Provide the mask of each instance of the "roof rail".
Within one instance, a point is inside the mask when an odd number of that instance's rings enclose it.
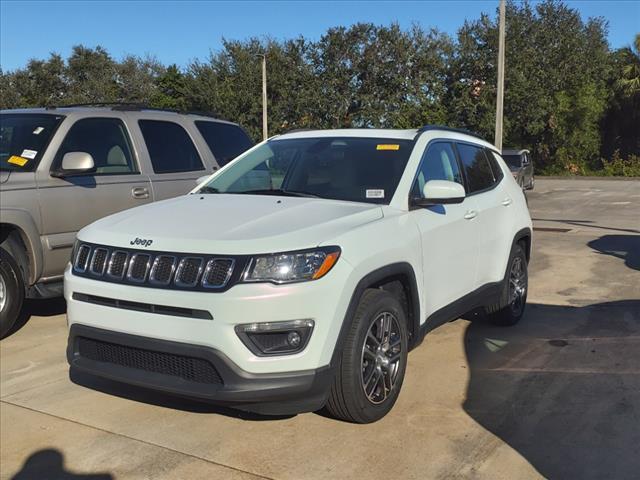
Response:
[[[89,102],[87,103],[79,103],[54,106],[48,106],[47,109],[64,108],[89,107],[111,107],[112,110],[119,111],[150,111],[167,112],[179,114],[205,116],[222,120],[219,116],[212,112],[194,111],[190,111],[167,108],[152,107],[143,103],[133,102]]]
[[[466,129],[457,128],[439,125],[426,125],[418,129],[418,134],[428,131],[439,130],[460,133],[472,136],[480,139],[485,140],[482,136],[476,133]]]

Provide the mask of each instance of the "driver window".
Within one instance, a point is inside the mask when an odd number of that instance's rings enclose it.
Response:
[[[423,197],[423,188],[427,181],[434,180],[443,180],[452,181],[464,185],[462,177],[452,145],[446,142],[439,142],[430,145],[424,155],[420,166],[416,180],[412,189],[412,195],[419,198]]]

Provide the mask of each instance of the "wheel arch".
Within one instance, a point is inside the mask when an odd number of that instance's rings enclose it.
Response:
[[[512,245],[512,250],[515,245],[519,243],[523,245],[525,252],[527,263],[529,263],[531,255],[532,241],[532,233],[530,228],[526,227],[518,231],[514,237]]]
[[[332,367],[338,365],[340,353],[347,333],[360,300],[365,290],[372,288],[382,289],[396,295],[405,307],[408,321],[409,342],[410,348],[419,343],[420,315],[420,301],[415,271],[408,262],[399,262],[384,266],[372,271],[361,278],[354,289],[345,314],[331,360]]]
[[[42,270],[43,261],[43,257],[38,230],[33,222],[30,218],[24,218],[25,214],[15,210],[2,210],[2,220],[0,224],[0,243],[5,245],[23,271],[26,284],[31,285],[35,283],[39,277]]]

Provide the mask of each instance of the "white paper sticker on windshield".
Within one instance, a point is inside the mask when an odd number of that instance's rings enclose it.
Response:
[[[40,134],[44,129],[44,127],[37,127],[32,133],[36,135]]]
[[[24,149],[20,156],[24,158],[33,159],[35,158],[38,152],[33,150],[25,149]]]
[[[366,198],[384,198],[384,190],[382,189],[367,189],[366,192]]]

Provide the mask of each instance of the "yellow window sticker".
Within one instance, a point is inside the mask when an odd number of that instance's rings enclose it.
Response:
[[[25,158],[18,156],[11,156],[7,161],[8,163],[17,165],[21,167],[23,167],[29,160]]]
[[[378,144],[376,148],[376,150],[391,150],[395,151],[399,150],[400,145],[398,144]]]

